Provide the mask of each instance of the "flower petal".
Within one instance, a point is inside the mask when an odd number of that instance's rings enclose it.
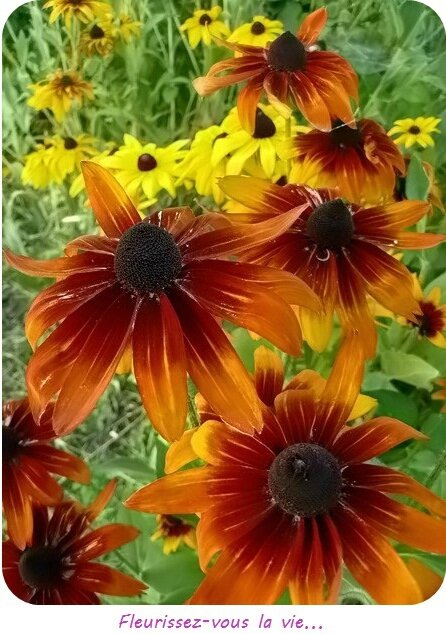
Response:
[[[277,396],[274,402],[274,406],[276,417],[286,439],[288,445],[295,444],[301,442],[307,442],[312,436],[312,429],[315,423],[317,414],[316,407],[316,402],[314,392],[309,390],[286,390]]]
[[[176,471],[185,465],[197,458],[197,456],[192,446],[191,442],[192,438],[196,431],[196,428],[185,430],[179,440],[175,441],[168,447],[165,458],[165,473],[170,474]]]
[[[49,445],[39,443],[37,446],[36,444],[30,453],[45,469],[51,472],[68,478],[76,482],[87,484],[90,482],[90,470],[84,461],[73,455],[55,448]]]
[[[276,185],[267,180],[248,176],[226,176],[220,180],[219,185],[225,194],[239,203],[251,209],[259,214],[273,216],[280,214],[293,208],[299,204],[304,204],[306,200],[303,195],[299,198],[296,193],[291,194],[291,190],[287,188]]]
[[[262,425],[261,405],[250,377],[225,334],[213,317],[204,310],[198,302],[181,289],[171,290],[170,297],[181,323],[185,340],[188,371],[201,394],[208,400],[219,415],[227,422],[250,434],[256,429],[260,429]]]
[[[3,465],[2,488],[2,494],[5,517],[7,522],[7,527],[8,533],[11,539],[20,550],[24,550],[26,546],[31,544],[32,540],[33,526],[33,519],[31,503],[29,498],[26,492],[23,475],[16,469],[12,469],[6,464]]]
[[[207,494],[209,482],[212,476],[212,472],[210,468],[199,467],[177,472],[166,476],[141,488],[130,496],[124,503],[125,507],[148,513],[176,514],[204,512],[211,502]]]
[[[166,208],[161,211],[153,213],[145,219],[145,221],[161,227],[165,229],[177,239],[191,226],[195,219],[195,217],[192,211],[189,207],[177,207],[173,208]]]
[[[128,195],[110,172],[103,167],[90,161],[82,161],[81,165],[87,192],[91,206],[98,222],[108,237],[118,238],[130,227],[140,222],[141,218]]]
[[[145,584],[131,576],[118,571],[103,564],[86,562],[80,563],[76,566],[76,586],[81,590],[102,593],[115,596],[131,596],[141,594],[147,587]]]
[[[311,13],[304,19],[296,33],[296,37],[299,39],[308,47],[314,44],[318,38],[327,21],[328,13],[326,7],[319,8]]]
[[[140,531],[136,528],[129,525],[115,523],[117,524],[108,524],[89,532],[80,538],[71,545],[72,556],[74,561],[78,562],[91,560],[104,555],[139,537]]]
[[[114,260],[108,255],[103,253],[93,252],[82,253],[71,257],[63,257],[46,260],[39,260],[24,256],[19,255],[5,249],[5,258],[10,265],[21,272],[33,276],[58,278],[67,276],[76,273],[88,273],[104,271],[113,272]]]
[[[263,89],[263,82],[262,77],[251,79],[239,93],[237,100],[237,107],[240,121],[242,128],[252,135],[255,127],[256,111],[260,96]]]
[[[164,293],[157,299],[144,301],[138,310],[133,333],[133,355],[135,376],[144,406],[155,429],[170,442],[179,439],[184,428],[187,411],[187,383],[185,347],[180,323],[171,303]]]
[[[255,382],[256,390],[262,402],[269,406],[273,405],[275,397],[282,391],[284,379],[284,367],[283,362],[279,355],[262,345],[255,350],[254,354],[255,376]]]

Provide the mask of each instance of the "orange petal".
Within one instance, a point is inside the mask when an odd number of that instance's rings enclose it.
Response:
[[[310,77],[307,77],[304,72],[300,72],[295,73],[292,79],[289,83],[289,89],[296,103],[297,108],[301,111],[304,116],[314,127],[327,132],[331,130],[331,117],[326,104],[312,82]]]
[[[428,213],[430,206],[426,201],[413,201],[406,200],[381,206],[359,209],[354,215],[354,221],[356,234],[372,238],[386,237],[395,238],[397,233],[402,230],[415,224]]]
[[[187,411],[187,383],[185,350],[181,326],[177,316],[167,296],[162,293],[158,299],[146,300],[138,310],[133,335],[133,352],[135,376],[144,406],[155,429],[170,442],[179,439],[184,428]]]
[[[442,243],[446,240],[446,236],[442,234],[407,232],[399,232],[396,237],[398,248],[407,249],[425,249],[434,247]]]
[[[277,215],[289,210],[300,204],[305,203],[305,198],[294,193],[294,195],[288,190],[263,179],[247,176],[226,176],[219,181],[219,186],[225,194],[239,203],[251,209],[259,214],[267,214],[271,216]]]
[[[195,220],[195,217],[192,211],[189,207],[175,207],[173,208],[166,208],[160,211],[154,213],[145,219],[145,221],[163,228],[173,235],[176,240],[180,239],[183,233],[189,229],[193,224]]]
[[[179,440],[173,442],[167,450],[165,458],[165,473],[170,474],[176,471],[185,465],[197,458],[197,456],[192,446],[191,441],[194,434],[197,428],[185,430]]]
[[[254,354],[255,376],[255,383],[257,392],[260,398],[266,405],[271,406],[273,405],[275,397],[282,391],[284,378],[284,367],[283,362],[279,355],[262,345],[255,350]]]
[[[434,571],[416,558],[411,558],[406,560],[406,566],[408,567],[409,571],[416,581],[420,588],[422,593],[422,600],[425,601],[435,594],[440,588],[443,582],[443,577],[434,572]]]
[[[7,524],[7,530],[11,539],[20,550],[24,550],[32,541],[33,525],[33,519],[31,503],[24,486],[24,479],[20,472],[16,469],[11,469],[9,465],[3,464],[3,485],[2,490],[4,511]]]
[[[328,16],[327,8],[323,7],[318,9],[310,14],[304,19],[296,33],[296,36],[308,47],[314,44],[317,40],[326,23]]]
[[[316,405],[316,401],[314,392],[309,390],[286,390],[276,397],[274,404],[275,413],[279,424],[289,445],[301,442],[308,442],[308,439],[312,437],[312,429],[315,423],[317,414]]]
[[[90,470],[84,461],[66,452],[55,448],[49,445],[39,443],[32,452],[32,454],[44,468],[51,472],[68,478],[76,482],[87,484],[90,482]]]
[[[127,293],[117,293],[108,306],[104,306],[100,319],[93,325],[62,384],[61,389],[56,401],[53,418],[53,426],[58,434],[68,433],[77,427],[93,409],[97,401],[112,379],[120,359],[125,350],[132,331],[135,311],[134,303]]]
[[[107,169],[95,163],[88,161],[82,161],[81,166],[89,199],[95,215],[98,222],[108,237],[118,238],[130,227],[140,222],[141,218],[129,197],[118,182]]]
[[[81,590],[102,593],[115,596],[131,596],[141,594],[147,587],[145,584],[129,575],[120,572],[103,564],[86,562],[76,565],[76,586]]]
[[[66,256],[71,257],[75,255],[80,251],[92,251],[100,253],[109,254],[114,256],[118,242],[118,240],[109,238],[105,236],[85,235],[74,239],[67,243],[64,250]]]
[[[334,519],[339,528],[339,534],[342,540],[344,560],[348,568],[357,581],[361,584],[377,603],[384,604],[415,604],[422,600],[420,589],[402,560],[385,538],[350,511],[337,511]]]
[[[388,417],[378,417],[364,423],[357,427],[344,430],[334,442],[332,448],[333,452],[345,464],[352,464],[367,461],[385,452],[408,439],[427,440],[426,436],[412,427],[395,419]]]
[[[101,514],[116,491],[117,483],[117,479],[113,479],[108,482],[92,503],[86,507],[85,511],[92,522],[95,519]]]
[[[212,232],[192,238],[189,242],[185,258],[194,260],[232,255],[241,255],[248,249],[273,240],[286,231],[297,219],[305,208],[305,205],[300,205],[273,218],[251,225],[238,225],[222,229],[218,229]]]
[[[96,529],[86,534],[72,544],[73,559],[77,562],[95,559],[108,553],[135,539],[139,536],[140,532],[137,528],[129,525],[115,523],[117,524],[109,524]]]
[[[74,273],[86,273],[104,271],[113,272],[114,261],[111,256],[103,253],[91,252],[78,254],[71,257],[63,257],[46,260],[38,260],[25,256],[18,255],[5,249],[5,258],[10,265],[21,272],[31,276],[48,277],[65,277]]]
[[[30,456],[25,454],[20,457],[20,465],[22,480],[23,493],[28,495],[33,499],[38,502],[45,505],[54,505],[62,499],[63,495],[63,491],[61,487],[37,460]]]
[[[201,467],[194,468],[168,475],[143,487],[131,495],[124,503],[125,507],[148,513],[174,514],[203,512],[207,509],[211,502],[207,494],[209,483],[212,477],[212,469]]]
[[[299,326],[292,308],[274,292],[274,283],[269,289],[243,276],[243,264],[238,267],[236,262],[202,261],[188,265],[186,277],[181,286],[188,291],[208,312],[254,332],[270,341],[275,345],[289,354],[295,355],[299,354],[301,339]],[[308,297],[317,302],[311,291],[306,287]],[[213,284],[209,285],[209,279],[213,279]]]
[[[188,371],[199,391],[225,421],[248,433],[253,433],[254,429],[260,429],[263,423],[260,403],[249,375],[223,331],[213,317],[185,292],[178,289],[171,292],[170,297],[182,325],[185,340]]]
[[[239,93],[237,100],[237,106],[240,122],[242,126],[248,133],[252,135],[255,127],[256,111],[260,96],[263,89],[263,85],[262,78],[257,78],[249,81],[243,89]]]

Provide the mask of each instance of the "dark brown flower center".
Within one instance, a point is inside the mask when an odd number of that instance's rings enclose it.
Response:
[[[155,158],[151,154],[145,153],[139,156],[137,166],[140,171],[151,171],[157,167],[157,162]]]
[[[256,111],[255,126],[254,131],[252,136],[259,139],[273,137],[276,131],[276,127],[273,121],[258,107]]]
[[[122,236],[117,246],[115,258],[115,270],[117,278],[124,287],[131,291],[139,294],[158,293],[169,287],[178,276],[181,271],[182,265],[181,253],[174,239],[170,233],[161,227],[143,221],[128,229]]]
[[[60,83],[62,86],[63,87],[69,87],[74,85],[74,82],[71,76],[67,75],[63,75],[60,79]]]
[[[97,25],[95,25],[91,28],[90,33],[90,37],[93,39],[100,39],[104,37],[105,33],[103,29]]]
[[[416,135],[420,133],[421,131],[421,130],[418,125],[414,125],[410,127],[408,131],[409,131],[409,133]]]
[[[28,548],[21,554],[19,562],[19,573],[24,583],[31,587],[41,589],[54,587],[62,581],[63,571],[64,566],[61,555],[57,548],[50,546],[37,546]]]
[[[446,328],[446,324],[443,315],[442,310],[437,307],[433,302],[428,302],[420,301],[419,305],[422,314],[418,317],[416,322],[411,322],[413,326],[417,327],[421,336],[432,337],[441,332]]]
[[[260,35],[264,33],[266,29],[264,24],[258,21],[255,21],[251,26],[251,33],[255,35]]]
[[[306,52],[303,43],[295,36],[287,30],[272,42],[267,52],[267,61],[271,68],[276,71],[284,71],[293,72],[304,69],[306,62]]]
[[[2,457],[3,463],[11,462],[19,455],[21,448],[20,439],[16,432],[8,426],[2,424]]]
[[[207,14],[206,13],[202,15],[201,15],[199,19],[199,21],[200,25],[204,26],[211,23],[212,22],[212,18]]]
[[[78,144],[76,140],[71,137],[68,137],[64,139],[64,148],[67,150],[71,150],[77,148]]]
[[[161,515],[161,529],[164,536],[180,536],[188,533],[191,527],[182,520],[172,515]]]
[[[325,513],[338,503],[341,496],[342,484],[342,476],[340,466],[336,458],[322,446],[309,443],[299,443],[288,447],[278,454],[271,466],[268,475],[268,484],[270,493],[274,501],[284,512],[294,516],[311,517]]]
[[[329,134],[335,145],[340,148],[359,147],[362,141],[361,134],[358,128],[352,128],[348,126],[343,122],[339,120],[335,120],[332,125],[332,129]]]
[[[349,245],[354,235],[354,225],[351,212],[346,205],[341,199],[335,199],[324,203],[315,208],[309,217],[306,223],[305,232],[306,236],[315,242],[322,249],[338,250]]]

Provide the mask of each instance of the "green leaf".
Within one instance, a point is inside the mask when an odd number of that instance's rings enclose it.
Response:
[[[408,396],[397,391],[385,390],[377,390],[373,391],[368,391],[367,394],[378,400],[378,407],[374,415],[375,416],[389,416],[395,418],[413,426],[416,425],[418,418],[418,410],[416,405]]]
[[[165,555],[148,567],[144,573],[144,579],[149,585],[162,594],[171,595],[175,593],[176,601],[183,602],[191,595],[202,580],[204,575],[199,566],[196,552],[184,546],[183,549],[169,555]]]
[[[107,474],[110,477],[114,477],[122,474],[130,477],[137,481],[146,483],[149,481],[154,479],[155,473],[148,465],[146,461],[140,458],[134,457],[119,457],[108,459],[101,463],[93,466],[94,470]]]
[[[407,172],[405,192],[408,199],[417,200],[427,200],[429,185],[429,181],[422,164],[421,160],[418,156],[414,155],[411,159]]]
[[[438,370],[423,360],[414,355],[392,350],[382,352],[381,357],[382,368],[385,374],[392,378],[409,384],[419,388],[431,390],[431,383],[439,374]]]

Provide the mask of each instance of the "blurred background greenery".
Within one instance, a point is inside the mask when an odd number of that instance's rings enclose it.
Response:
[[[109,58],[94,57],[82,61],[83,76],[94,84],[96,99],[58,124],[44,112],[37,112],[26,105],[30,86],[58,67],[69,68],[75,54],[60,20],[50,26],[43,1],[29,2],[10,16],[3,33],[4,82],[3,135],[4,180],[3,233],[5,246],[17,252],[41,258],[58,256],[67,240],[95,230],[91,211],[83,206],[83,199],[69,197],[69,182],[37,191],[20,183],[23,158],[46,133],[73,136],[82,132],[121,145],[124,132],[161,145],[192,136],[198,130],[222,120],[234,103],[235,87],[203,100],[197,97],[190,81],[227,53],[217,46],[191,48],[178,26],[198,7],[209,8],[210,3],[179,0],[115,1],[111,4],[134,15],[142,24],[142,37],[118,46]],[[418,168],[421,160],[433,163],[440,186],[446,187],[446,35],[439,19],[429,8],[411,0],[312,0],[223,0],[223,16],[232,28],[261,14],[282,21],[287,29],[294,30],[304,14],[327,5],[330,18],[319,45],[339,52],[350,61],[360,76],[360,106],[356,115],[374,117],[388,130],[395,119],[422,116],[441,117],[441,135],[435,135],[436,147],[413,153],[413,162],[408,189],[417,196],[427,197],[427,181]],[[124,521],[142,528],[142,537],[111,555],[109,560],[152,586],[142,602],[167,604],[185,601],[202,577],[194,551],[184,546],[171,556],[162,555],[162,543],[149,541],[155,529],[155,518],[125,510],[119,502],[132,491],[163,473],[166,445],[152,429],[144,414],[132,375],[117,376],[88,420],[68,437],[58,440],[59,446],[84,458],[93,470],[92,488],[67,483],[67,492],[87,503],[109,478],[117,476],[121,480],[116,498],[103,516],[103,521]],[[427,341],[418,341],[406,327],[394,322],[381,329],[378,356],[368,365],[363,391],[379,399],[377,414],[394,416],[430,435],[429,442],[404,444],[384,456],[385,463],[404,470],[443,496],[446,492],[445,455],[444,451],[446,423],[438,402],[431,400],[434,379],[446,376],[445,353]],[[48,283],[42,279],[28,277],[5,267],[3,282],[3,399],[18,397],[24,394],[24,371],[31,351],[23,333],[23,317],[36,293]],[[446,245],[425,253],[413,252],[404,259],[414,272],[421,272],[427,287],[440,286],[446,301]],[[309,366],[327,375],[334,356],[335,346],[319,356],[306,347],[301,358],[287,363],[289,373]],[[232,330],[236,346],[247,366],[252,367],[253,350],[263,341],[252,341],[245,331]],[[352,579],[345,578],[342,602],[372,602]],[[416,556],[443,575],[446,558],[400,549],[406,556]],[[445,220],[438,211],[427,219],[427,230],[445,231]],[[180,191],[176,200],[196,208],[202,203],[193,192]],[[160,198],[158,207],[173,205],[167,193]]]

